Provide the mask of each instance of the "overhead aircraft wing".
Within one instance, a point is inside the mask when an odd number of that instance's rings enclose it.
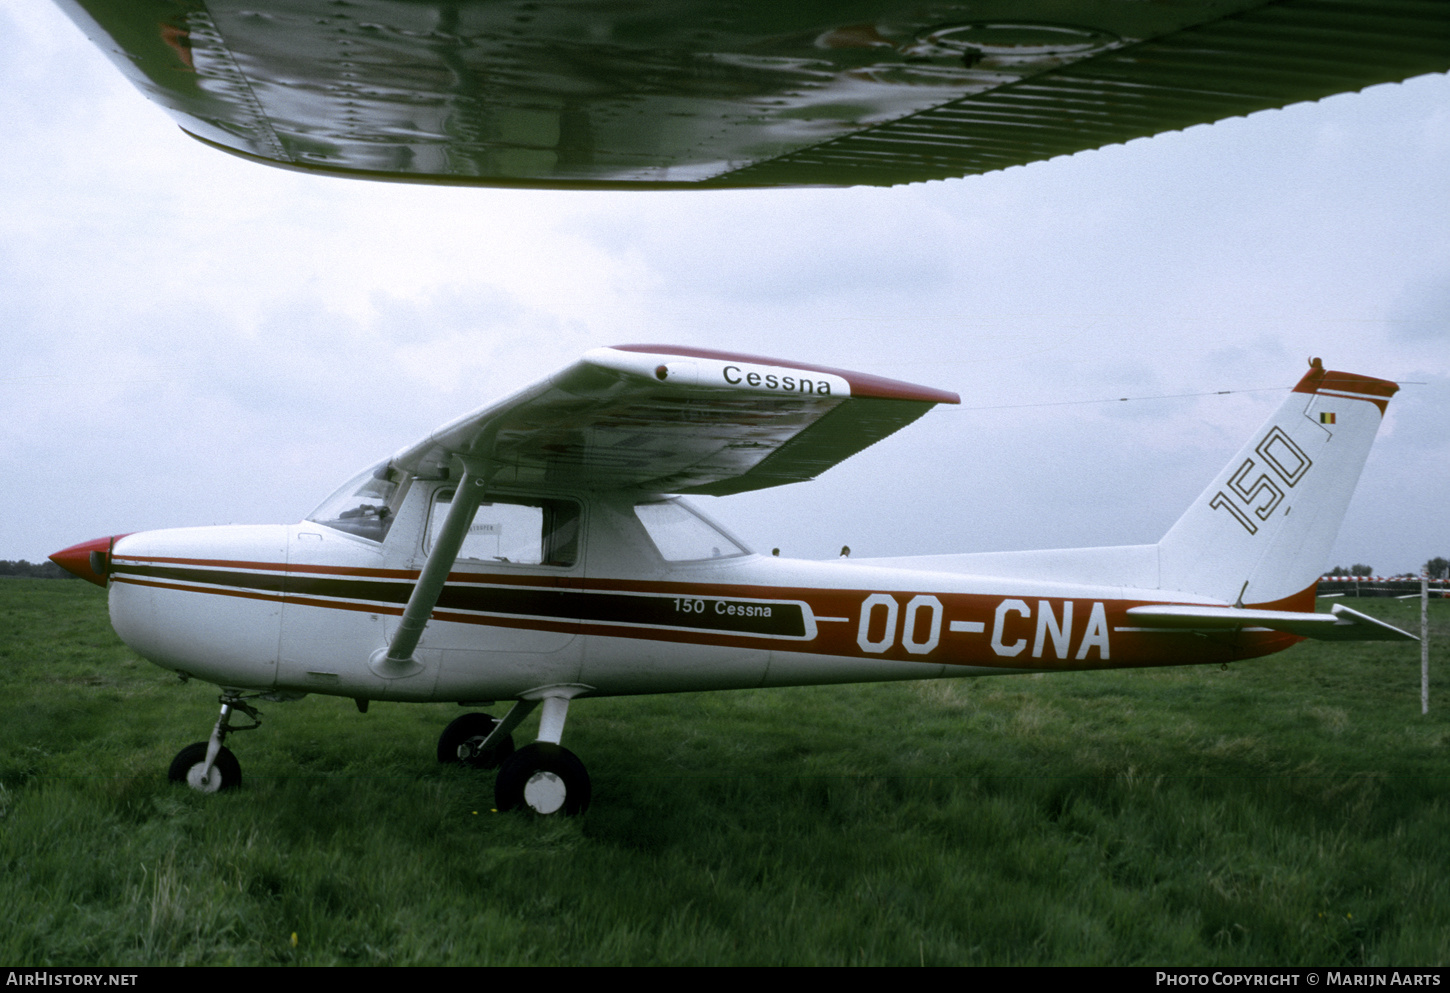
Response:
[[[957,394],[850,371],[725,352],[658,345],[624,345],[593,350],[557,375],[451,422],[389,460],[396,469],[434,478],[452,468],[457,456],[494,485],[721,495],[808,480],[918,418],[937,403],[959,403]]]
[[[1418,637],[1370,616],[1337,603],[1329,613],[1301,612],[1190,605],[1150,605],[1130,608],[1126,613],[1130,621],[1145,628],[1171,630],[1188,630],[1208,632],[1236,630],[1247,627],[1266,628],[1313,639],[1337,641],[1368,640],[1398,640],[1419,641]]]
[[[144,94],[164,106],[187,132],[222,149],[269,164],[357,178],[480,185],[575,188],[696,188],[887,185],[974,174],[1450,68],[1450,3],[1438,0],[1185,0],[1158,3],[1093,0],[979,0],[969,3],[908,1],[782,3],[777,0],[649,0],[604,4],[549,0],[56,0]]]

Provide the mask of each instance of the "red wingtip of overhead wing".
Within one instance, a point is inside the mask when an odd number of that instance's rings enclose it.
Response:
[[[100,538],[74,545],[50,555],[49,559],[75,576],[104,587],[106,583],[106,575],[109,570],[110,550],[116,540],[126,535],[122,534]]]

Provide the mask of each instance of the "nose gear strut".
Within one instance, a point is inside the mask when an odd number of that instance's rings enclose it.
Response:
[[[231,751],[224,746],[225,737],[230,733],[255,729],[261,725],[261,713],[236,691],[224,691],[219,700],[221,707],[220,714],[208,741],[194,743],[181,750],[171,764],[168,777],[171,782],[182,782],[194,789],[208,794],[235,787],[241,782],[240,765]],[[232,725],[231,720],[234,711],[239,711],[253,723],[243,725]]]

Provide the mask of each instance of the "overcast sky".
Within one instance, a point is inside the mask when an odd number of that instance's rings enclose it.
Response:
[[[1315,355],[1331,367],[1405,382],[1391,407],[1328,566],[1364,562],[1385,573],[1415,570],[1450,544],[1450,79],[1432,76],[974,178],[882,190],[579,193],[438,189],[309,177],[243,162],[189,140],[49,4],[0,0],[0,459],[8,481],[0,501],[0,558],[33,560],[90,537],[169,526],[297,521],[347,477],[457,415],[565,365],[598,344],[665,342],[752,352],[869,371],[961,392],[963,398],[811,483],[697,504],[762,550],[823,557],[849,542],[858,556],[1155,542],[1281,400]],[[1118,397],[1175,397],[1062,405]]]

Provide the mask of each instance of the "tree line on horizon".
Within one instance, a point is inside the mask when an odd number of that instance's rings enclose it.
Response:
[[[48,560],[40,563],[32,563],[26,560],[0,560],[0,577],[36,578],[51,579],[70,579],[77,578],[54,563]]]
[[[1408,578],[1417,579],[1421,574],[1432,579],[1440,579],[1450,577],[1450,561],[1443,557],[1435,557],[1426,562],[1419,573],[1385,578]],[[1330,579],[1340,577],[1362,577],[1367,578],[1375,576],[1373,568],[1368,565],[1357,563],[1347,568],[1337,565],[1323,574],[1320,579]]]

